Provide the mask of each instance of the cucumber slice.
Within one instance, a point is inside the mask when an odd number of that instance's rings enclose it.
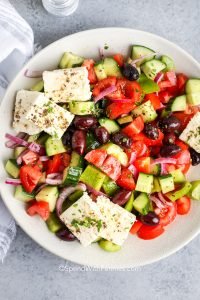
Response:
[[[39,138],[40,134],[34,134],[36,135],[31,135],[29,136],[27,141],[30,142],[34,142]]]
[[[152,193],[159,192],[161,192],[161,189],[158,178],[156,177],[154,177],[153,184]]]
[[[44,82],[45,81],[41,80],[35,84],[30,90],[33,91],[43,92],[44,90]]]
[[[86,136],[86,151],[88,152],[97,148],[101,145],[100,144],[96,139],[93,133],[92,132],[88,132]]]
[[[133,202],[133,208],[137,211],[143,215],[145,215],[149,212],[150,206],[150,201],[148,195],[145,193],[141,193]]]
[[[149,79],[154,80],[156,76],[158,73],[166,68],[166,65],[164,63],[157,59],[153,59],[149,61],[148,61],[143,64],[142,63],[141,69],[144,73]]]
[[[123,166],[127,166],[128,164],[128,158],[125,152],[123,152],[123,149],[119,146],[113,143],[108,143],[104,145],[100,148],[106,150],[108,155],[112,155],[117,159],[118,159]]]
[[[186,177],[185,176],[180,169],[177,169],[169,173],[172,175],[174,182],[175,183],[184,183],[186,181]]]
[[[45,143],[50,136],[48,134],[44,133],[43,133],[41,134],[40,135],[38,139],[37,138],[37,143],[43,145],[45,145]]]
[[[78,56],[74,54],[71,52],[65,52],[62,57],[59,63],[59,68],[63,69],[67,68],[78,67],[76,66],[81,66],[84,60],[84,58],[80,56]]]
[[[186,95],[183,95],[179,96],[173,99],[170,103],[170,108],[172,112],[185,111],[187,106],[186,97]]]
[[[103,61],[98,62],[100,63],[95,64],[94,68],[96,75],[99,81],[100,80],[107,78],[107,75],[105,71]]]
[[[21,147],[16,147],[14,150],[14,158],[17,159],[17,158],[26,148],[27,147],[23,147],[19,146]]]
[[[95,105],[93,101],[81,102],[77,101],[73,101],[69,103],[69,108],[70,112],[76,115],[83,115],[94,114],[95,112]]]
[[[166,175],[159,177],[159,181],[163,195],[164,194],[168,192],[173,191],[175,189],[173,177],[170,173],[169,175]]]
[[[133,60],[138,59],[144,56],[148,56],[142,60],[141,60],[135,64],[138,66],[142,64],[147,61],[152,60],[155,56],[155,51],[151,49],[141,45],[133,45],[132,48],[131,53],[131,57]]]
[[[66,168],[65,169],[63,173],[63,185],[73,185],[75,186],[78,182],[82,172],[82,168],[78,167],[71,166]]]
[[[192,187],[192,184],[190,182],[186,182],[182,187],[182,188],[173,192],[170,192],[165,195],[172,201],[175,201],[184,196],[188,194],[190,191]]]
[[[119,188],[115,182],[113,181],[107,176],[104,181],[103,184],[103,186],[102,186],[105,192],[108,196],[113,196],[119,189]]]
[[[117,119],[117,121],[120,125],[132,122],[133,120],[132,116],[128,115],[129,116],[120,117],[122,118]]]
[[[187,102],[191,105],[195,106],[196,105],[200,105],[200,92],[193,92],[195,93],[187,94]]]
[[[98,120],[101,126],[105,127],[110,134],[114,133],[119,131],[120,129],[119,125],[116,122],[116,121],[108,119],[109,118],[101,118]]]
[[[25,202],[27,202],[32,200],[36,197],[34,196],[36,195],[27,193],[21,185],[20,185],[16,187],[14,197],[19,200]]]
[[[153,186],[153,175],[151,175],[143,173],[139,173],[135,190],[138,191],[143,192],[148,194],[151,193]]]
[[[107,76],[111,76],[120,77],[122,76],[120,69],[116,61],[112,58],[105,58],[103,62],[105,72]]]
[[[49,203],[49,209],[52,213],[54,211],[56,204],[57,199],[59,195],[58,188],[55,186],[47,186],[40,190],[40,192],[35,196],[36,201],[44,201]]]
[[[132,112],[135,117],[140,116],[140,114],[143,118],[144,122],[150,122],[156,119],[157,115],[157,114],[150,100],[142,104],[135,108]]]
[[[68,197],[68,199],[74,203],[75,202],[81,197],[82,197],[83,193],[84,192],[80,190],[76,190],[75,192]]]
[[[68,166],[73,167],[78,167],[83,168],[84,166],[84,161],[83,157],[78,154],[77,152],[73,151],[72,152],[71,156],[70,165]]]
[[[134,194],[132,191],[130,198],[126,204],[124,208],[128,211],[131,212],[133,209],[134,195]]]
[[[48,137],[48,138],[45,143],[45,147],[47,155],[47,156],[51,156],[57,154],[66,152],[66,150],[62,142],[62,140],[56,140],[51,137]]]
[[[166,55],[163,55],[161,58],[161,62],[163,62],[166,66],[165,70],[163,71],[170,71],[175,70],[175,65],[173,59]]]
[[[196,200],[200,200],[200,180],[195,181],[191,182],[192,186],[190,191],[190,195],[192,199]]]
[[[185,89],[187,94],[195,93],[200,92],[200,78],[192,78],[194,79],[190,79],[187,81]]]
[[[46,222],[46,224],[50,232],[51,231],[53,233],[55,233],[61,229],[64,228],[63,224],[57,216],[56,213],[51,213],[49,217]]]
[[[160,89],[158,84],[152,80],[146,77],[145,74],[141,74],[138,80],[139,83],[141,87],[144,94],[155,93],[153,92],[158,92]]]
[[[99,170],[93,166],[92,165],[88,165],[82,174],[81,173],[80,181],[99,191],[101,188],[105,179],[106,175]]]
[[[104,250],[108,252],[115,252],[121,250],[121,246],[115,244],[110,241],[106,240],[103,240],[103,239],[98,242],[98,243],[100,247]]]
[[[15,178],[15,179],[19,177],[19,173],[20,169],[18,165],[17,164],[15,159],[9,159],[6,163],[5,168],[6,172],[14,178]]]

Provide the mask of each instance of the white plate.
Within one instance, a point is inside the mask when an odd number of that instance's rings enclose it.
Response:
[[[4,170],[4,163],[7,158],[12,157],[12,152],[4,147],[5,140],[4,135],[8,132],[12,133],[11,123],[16,91],[23,88],[29,89],[36,80],[23,77],[25,69],[40,70],[48,70],[55,69],[64,51],[71,51],[79,55],[86,57],[98,58],[99,54],[98,49],[106,44],[110,47],[105,53],[115,53],[119,52],[127,54],[132,44],[137,44],[144,45],[155,50],[157,52],[171,56],[176,63],[177,71],[185,73],[189,76],[196,77],[200,77],[200,65],[188,54],[183,50],[174,44],[158,36],[145,32],[123,28],[103,28],[82,32],[68,36],[48,46],[31,59],[25,67],[20,71],[7,90],[6,94],[1,105],[0,114],[1,125],[0,128],[0,138],[1,152],[0,173],[1,178],[0,187],[3,200],[17,222],[28,235],[44,248],[57,255],[68,260],[81,264],[98,267],[119,268],[132,267],[136,267],[154,262],[171,254],[181,248],[194,238],[200,232],[200,203],[193,201],[191,212],[187,216],[179,217],[167,228],[165,234],[154,240],[146,241],[130,235],[120,252],[112,253],[105,252],[95,245],[84,248],[77,242],[70,243],[61,241],[49,232],[44,222],[38,217],[29,217],[24,210],[24,205],[13,197],[13,187],[4,184],[6,174]],[[192,169],[190,178],[194,179],[198,178],[199,168]]]

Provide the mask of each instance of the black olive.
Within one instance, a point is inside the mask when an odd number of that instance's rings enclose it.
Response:
[[[166,117],[160,120],[158,123],[159,128],[165,133],[170,133],[175,131],[179,129],[181,125],[181,122],[174,116],[170,116]]]
[[[116,144],[123,147],[128,148],[130,148],[132,144],[132,139],[125,134],[120,132],[116,132],[118,133],[114,133],[111,137],[111,140]]]
[[[139,77],[139,73],[137,69],[137,68],[132,65],[128,63],[125,63],[122,69],[122,73],[124,77],[131,81],[134,81],[138,79]]]
[[[160,220],[159,216],[154,213],[155,212],[150,212],[146,215],[142,215],[140,218],[141,222],[146,225],[153,226],[158,225],[160,221]]]
[[[189,149],[192,161],[192,165],[195,166],[199,164],[200,164],[200,153],[196,152],[194,149],[190,148]]]
[[[160,155],[163,157],[169,157],[174,155],[180,152],[181,150],[182,149],[178,146],[174,144],[170,145],[165,145],[161,147],[160,151]]]
[[[176,139],[176,135],[173,133],[166,133],[164,136],[163,143],[164,141],[164,143],[169,145],[170,144],[174,144]]]
[[[144,128],[144,132],[147,137],[153,140],[156,140],[158,138],[159,134],[158,128],[154,125],[150,123],[146,123]]]

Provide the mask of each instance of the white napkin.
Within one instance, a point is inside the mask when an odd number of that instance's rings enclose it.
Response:
[[[27,59],[31,57],[33,53],[33,33],[30,27],[23,18],[20,17],[20,16],[8,0],[0,0],[0,67],[0,101],[8,84],[13,78],[17,72],[27,60]],[[14,221],[12,217],[7,210],[1,198],[0,199],[0,261],[4,259],[6,255],[11,243],[15,236],[16,232],[16,226]]]

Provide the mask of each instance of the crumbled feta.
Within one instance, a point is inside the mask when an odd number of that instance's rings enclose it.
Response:
[[[31,91],[21,90],[17,92],[15,105],[14,118],[13,125],[14,129],[18,132],[23,132],[32,135],[40,133],[43,130],[31,121],[26,119],[26,115],[30,109],[31,104],[38,98],[38,92],[34,91]]]
[[[99,207],[103,220],[104,224],[106,224],[106,226],[102,226],[102,228],[100,232],[100,236],[105,239],[110,241],[118,245],[122,245],[127,237],[129,233],[130,229],[135,221],[136,217],[131,213],[126,210],[120,206],[112,202],[107,198],[103,196],[99,196],[98,198],[97,196],[97,206]]]
[[[179,137],[181,140],[185,142],[192,148],[197,152],[200,153],[200,112],[199,112],[194,115],[194,116],[190,121]]]
[[[74,100],[79,101],[86,101],[90,99],[91,95],[90,86],[88,78],[88,72],[86,67],[76,67],[78,68],[59,69],[61,70],[47,71],[43,72],[44,88],[45,94],[48,98],[57,103],[60,102],[69,102]]]
[[[43,130],[50,135],[57,139],[60,139],[68,127],[71,123],[74,117],[74,115],[70,113],[70,112],[51,101],[42,93],[38,92],[38,96],[36,100],[31,104],[29,110],[26,115],[26,119],[34,123],[35,125]]]

